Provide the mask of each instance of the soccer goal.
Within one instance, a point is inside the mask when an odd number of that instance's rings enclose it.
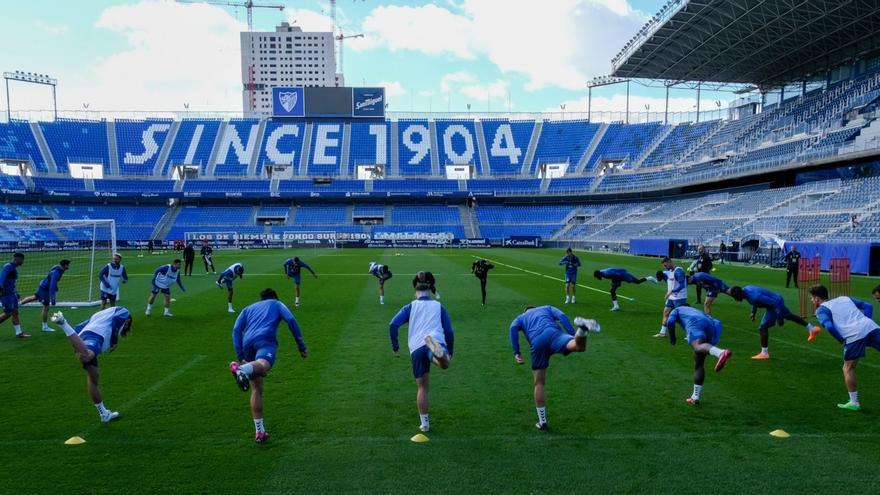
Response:
[[[98,272],[111,258],[116,249],[116,229],[114,220],[30,220],[14,221],[4,220],[0,225],[0,262],[4,263],[11,260],[14,252],[22,252],[25,256],[24,264],[18,269],[19,275],[17,286],[18,294],[23,298],[33,294],[52,268],[63,259],[71,260],[70,266],[59,282],[55,301],[58,306],[87,306],[100,304],[100,294]]]

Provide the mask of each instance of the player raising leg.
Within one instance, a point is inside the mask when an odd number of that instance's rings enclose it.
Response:
[[[488,272],[495,267],[489,260],[483,259],[475,261],[472,265],[472,272],[480,281],[482,301],[482,306],[485,306],[486,302],[486,289]]]
[[[223,271],[216,282],[218,288],[226,287],[228,292],[228,313],[235,313],[232,302],[234,293],[233,286],[233,282],[237,276],[237,278],[243,278],[244,268],[242,263],[235,263]]]
[[[761,352],[753,356],[752,359],[761,360],[769,359],[769,328],[776,324],[782,326],[785,320],[791,321],[807,329],[809,341],[822,329],[809,323],[800,317],[794,314],[785,306],[785,302],[782,296],[762,287],[748,285],[743,287],[735,286],[728,291],[729,295],[739,302],[745,300],[752,306],[750,316],[751,321],[754,321],[758,308],[764,308],[766,311],[759,325]]]
[[[278,300],[278,295],[273,289],[267,288],[260,293],[261,300],[244,308],[237,318],[233,328],[232,338],[237,360],[230,363],[228,367],[241,391],[251,390],[250,405],[255,428],[255,442],[260,443],[267,441],[269,436],[265,429],[263,411],[263,379],[273,366],[276,358],[278,349],[277,330],[281,322],[285,322],[297,344],[301,356],[304,360],[309,355],[296,319],[288,308]]]
[[[205,273],[216,273],[213,262],[213,248],[209,244],[207,240],[205,240],[200,250],[200,255],[202,256],[205,268]]]
[[[531,348],[531,365],[533,373],[534,399],[538,420],[535,427],[545,432],[548,428],[546,412],[545,390],[546,374],[550,358],[554,354],[561,354],[565,356],[573,352],[585,352],[587,344],[587,332],[600,332],[600,325],[594,320],[576,317],[574,321],[579,330],[575,331],[567,316],[558,308],[551,306],[529,307],[512,321],[509,330],[509,335],[516,363],[524,364],[519,345],[519,332],[523,333]]]
[[[727,293],[729,288],[724,281],[705,272],[696,272],[687,277],[687,282],[699,288],[706,289],[706,297],[703,304],[704,311],[707,315],[711,315],[711,307],[713,302],[717,297],[719,293]]]
[[[454,335],[448,312],[439,302],[431,299],[431,285],[426,282],[418,282],[415,288],[416,299],[399,310],[388,326],[392,348],[395,357],[399,357],[398,331],[400,326],[408,323],[408,346],[410,353],[413,374],[417,385],[417,407],[420,419],[420,430],[427,433],[430,429],[429,414],[429,375],[431,362],[445,370],[450,366],[454,344]]]
[[[56,296],[58,289],[58,284],[64,273],[70,268],[70,261],[66,259],[62,259],[59,263],[52,268],[44,279],[42,279],[35,293],[31,296],[25,298],[20,301],[20,306],[36,301],[40,301],[42,305],[41,319],[43,332],[55,332],[48,325],[48,314],[50,306],[55,306],[56,302]]]
[[[109,422],[119,417],[119,413],[106,408],[103,402],[99,386],[98,356],[105,352],[112,352],[118,344],[120,336],[125,336],[131,331],[132,319],[129,311],[125,308],[120,306],[100,310],[74,328],[69,325],[61,312],[55,313],[52,318],[53,323],[58,324],[63,330],[73,348],[76,355],[87,375],[87,386],[90,397],[98,412],[102,422]]]
[[[694,386],[692,395],[685,400],[690,404],[695,405],[700,404],[700,396],[705,376],[704,364],[707,354],[718,358],[714,368],[716,372],[721,371],[733,353],[729,350],[716,347],[720,339],[722,331],[722,326],[721,322],[692,307],[683,306],[672,310],[666,324],[669,334],[670,345],[675,345],[677,341],[675,333],[675,327],[676,323],[680,324],[686,332],[686,337],[694,352]]]
[[[611,311],[619,311],[620,308],[617,297],[617,290],[624,282],[629,283],[640,284],[649,281],[657,283],[657,279],[653,276],[637,278],[622,268],[608,268],[601,270],[597,270],[592,273],[597,280],[609,279],[611,282],[610,292],[612,304]]]
[[[688,295],[687,288],[687,282],[684,269],[675,265],[674,261],[668,257],[664,257],[661,261],[664,270],[657,272],[656,277],[659,281],[667,281],[667,292],[665,296],[665,301],[660,331],[653,337],[660,338],[665,337],[667,330],[666,323],[672,310],[679,307],[688,305],[687,300]]]

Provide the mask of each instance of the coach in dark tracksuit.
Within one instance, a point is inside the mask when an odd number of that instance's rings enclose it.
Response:
[[[195,251],[193,246],[190,241],[186,246],[183,251],[183,256],[185,264],[185,268],[184,273],[187,276],[192,276],[192,272],[195,255]]]
[[[796,289],[798,286],[798,280],[799,262],[801,255],[798,251],[796,246],[792,246],[791,251],[784,256],[783,260],[785,261],[787,270],[786,277],[786,288],[788,288],[791,280],[794,279],[794,285]]]
[[[698,248],[698,256],[688,269],[691,273],[695,272],[709,273],[713,270],[713,262],[711,256],[706,251],[705,246],[701,245]],[[702,288],[700,285],[696,285],[696,295],[697,303],[701,303],[701,296]]]

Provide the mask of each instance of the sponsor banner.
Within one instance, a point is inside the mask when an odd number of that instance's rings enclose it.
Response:
[[[213,232],[185,232],[185,241],[192,241],[199,244],[203,241],[207,241],[211,244],[215,245],[249,247],[273,247],[296,246],[335,246],[337,237],[336,232],[313,231],[315,232],[283,232],[261,233]]]
[[[373,238],[377,240],[406,241],[411,240],[423,240],[436,243],[440,242],[449,243],[454,237],[453,233],[448,232],[437,233],[415,232],[399,232],[395,233],[385,232],[378,232],[373,235]]]
[[[380,248],[430,248],[445,247],[448,243],[445,241],[439,241],[435,240],[431,241],[424,239],[392,240],[390,239],[361,239],[357,240],[349,240],[341,241],[341,244],[345,247]]]
[[[27,191],[23,190],[14,189],[10,189],[2,188],[4,189],[0,189],[0,192],[5,195],[25,195]]]
[[[383,118],[385,114],[385,92],[384,88],[353,88],[352,113],[353,117],[374,118]]]
[[[466,248],[487,248],[491,247],[489,240],[485,238],[467,238],[465,239],[457,238],[452,240],[451,245],[455,247]]]
[[[272,89],[273,117],[305,117],[305,99],[303,87],[276,87]]]
[[[534,248],[542,247],[542,238],[539,236],[511,236],[503,239],[502,246],[505,247],[536,247]]]

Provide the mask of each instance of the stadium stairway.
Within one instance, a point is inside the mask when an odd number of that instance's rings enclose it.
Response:
[[[468,238],[480,238],[478,223],[472,210],[466,205],[463,204],[459,206],[460,222],[464,229],[465,233]]]
[[[209,177],[214,177],[214,173],[216,168],[218,156],[220,152],[221,142],[223,141],[222,137],[225,135],[228,122],[223,120],[220,124],[215,140],[213,144],[211,153],[209,157],[208,163],[204,171],[205,175]]]
[[[539,142],[543,127],[543,121],[536,121],[525,156],[520,174],[527,177],[534,161],[538,143]]]
[[[429,123],[429,127],[431,142],[431,151],[430,155],[431,163],[431,175],[435,177],[440,176],[439,145],[436,121],[432,120]]]
[[[392,214],[393,210],[393,206],[389,204],[385,206],[384,219],[383,224],[386,225],[393,225]]]
[[[345,122],[343,126],[342,152],[340,164],[340,177],[346,178],[350,177],[350,155],[351,135],[352,131],[350,122]]]
[[[186,180],[185,177],[184,179],[180,179],[175,183],[174,188],[174,192],[182,192],[184,188]]]
[[[156,225],[151,235],[150,239],[166,239],[178,216],[182,210],[181,206],[178,204],[168,208],[165,213]]]
[[[300,155],[299,166],[298,170],[293,174],[296,176],[308,176],[308,159],[311,147],[311,136],[313,131],[313,127],[311,123],[306,123],[303,139],[302,151]]]
[[[154,167],[152,175],[155,177],[162,177],[162,172],[165,168],[171,150],[181,124],[180,120],[174,120],[172,122],[166,138],[160,151]]]
[[[601,123],[599,128],[594,135],[592,140],[587,149],[579,160],[575,170],[576,174],[582,174],[591,157],[592,157],[598,146],[602,140],[608,128],[608,124]]]
[[[600,234],[619,224],[624,223],[629,218],[642,215],[650,211],[650,210],[643,206],[637,207],[627,212],[629,205],[620,204],[622,205],[614,205],[606,209],[599,215],[596,217],[614,214],[616,210],[621,210],[622,215],[609,222],[602,228],[596,231],[588,238],[592,240],[601,240]]]
[[[117,151],[117,146],[115,126],[115,121],[107,121],[106,123],[107,141],[109,149],[109,164],[110,174],[115,177],[121,176],[118,156]]]
[[[675,129],[678,126],[672,125],[665,125],[663,130],[657,137],[642,153],[633,163],[632,168],[640,168],[644,161],[660,146]]]
[[[52,174],[58,173],[57,165],[55,161],[54,157],[50,151],[48,144],[38,122],[30,122],[30,128],[37,142],[39,150],[48,169],[48,172]]]
[[[258,149],[253,152],[248,166],[247,175],[249,177],[258,177],[257,169],[260,153]],[[261,119],[258,126],[255,143],[262,143],[268,120],[266,119]]]
[[[724,126],[725,122],[719,119],[716,124],[698,140],[692,143],[690,147],[686,149],[679,159],[679,163],[688,163],[689,158],[708,141],[718,133]]]
[[[296,204],[291,204],[287,220],[285,224],[287,226],[293,226],[295,225],[298,208]]]
[[[486,142],[482,125],[482,121],[477,120],[474,124],[478,151],[479,153],[482,169],[479,175],[484,176],[491,176],[491,167],[486,146]]]
[[[95,190],[95,186],[94,179],[88,178],[86,178],[82,181],[84,182],[85,190],[87,191],[94,192]]]
[[[346,205],[344,221],[345,221],[345,225],[352,225],[354,224],[353,215],[354,204],[349,204],[347,205]]]
[[[391,121],[390,130],[390,135],[389,137],[391,149],[391,157],[390,170],[386,170],[386,175],[390,174],[390,176],[399,176],[399,162],[398,121]],[[372,191],[372,181],[366,181],[366,185],[370,188],[367,192]]]

